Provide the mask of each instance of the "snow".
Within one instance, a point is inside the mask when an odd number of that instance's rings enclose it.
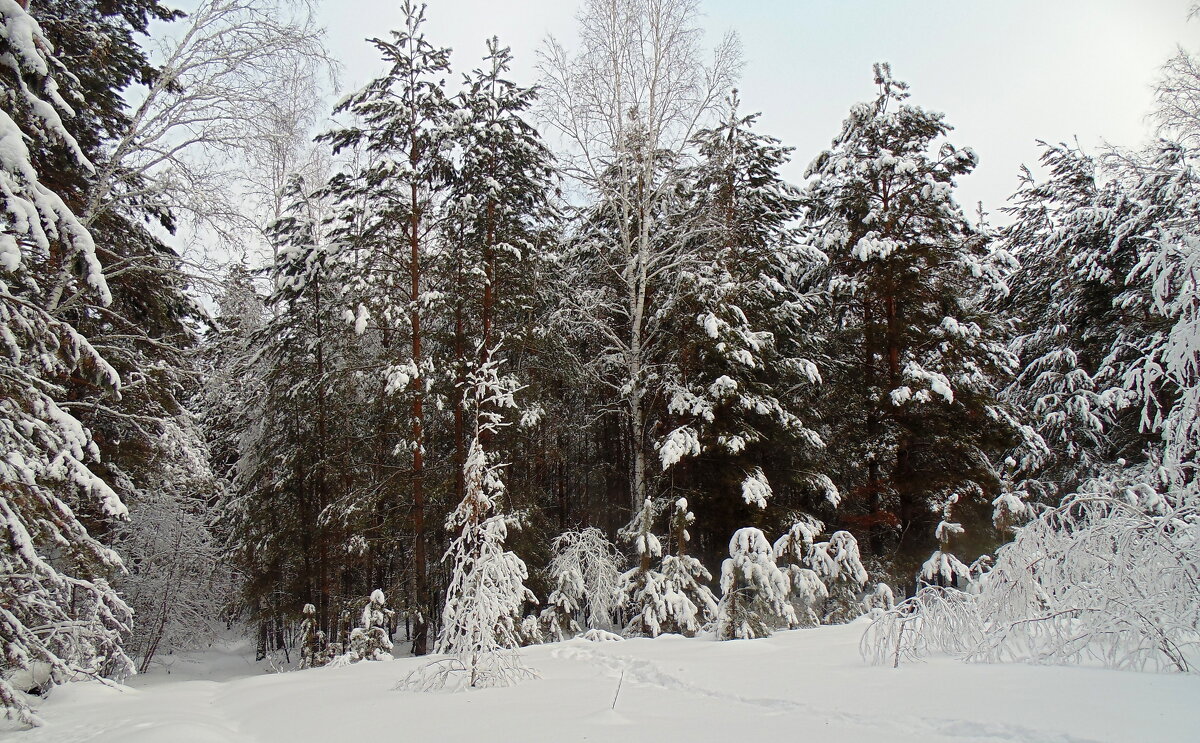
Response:
[[[765,509],[773,491],[765,475],[761,469],[756,467],[753,471],[749,473],[742,483],[742,498],[748,504],[756,506],[761,509]]]
[[[398,680],[425,661],[418,659],[216,680],[201,677],[175,682],[162,675],[140,688],[105,688],[93,682],[61,686],[41,708],[46,726],[26,732],[0,732],[5,743],[302,743],[337,740],[435,740],[447,743],[493,741],[538,741],[792,740],[813,735],[843,743],[972,743],[1190,742],[1200,739],[1200,717],[1193,713],[1200,690],[1200,677],[1047,666],[967,664],[945,658],[893,668],[868,666],[858,656],[861,623],[783,632],[759,640],[714,642],[710,635],[688,640],[677,636],[596,643],[580,640],[525,648],[521,653],[541,677],[512,687],[448,694],[422,694],[394,690]],[[229,651],[220,651],[210,662],[227,664]]]

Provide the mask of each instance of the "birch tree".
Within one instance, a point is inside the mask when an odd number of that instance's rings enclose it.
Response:
[[[551,130],[560,136],[567,151],[562,157],[563,171],[582,197],[607,207],[610,230],[603,251],[587,241],[581,246],[594,258],[591,268],[613,280],[609,289],[569,294],[565,322],[581,331],[597,334],[603,348],[596,361],[585,365],[598,381],[612,389],[620,399],[631,453],[630,508],[635,513],[651,494],[648,467],[649,402],[656,376],[652,356],[659,334],[655,318],[656,286],[669,285],[688,257],[685,241],[664,233],[674,196],[673,161],[733,84],[739,65],[739,46],[734,35],[726,35],[707,62],[702,59],[698,0],[587,0],[579,17],[579,49],[574,54],[554,39],[547,40],[541,60],[546,118]]]
[[[261,227],[281,217],[285,203],[283,194],[289,174],[302,170],[308,133],[322,107],[319,80],[322,69],[335,76],[336,67],[323,48],[323,29],[315,22],[311,0],[202,0],[178,25],[158,39],[151,55],[157,67],[144,86],[133,91],[129,123],[97,170],[95,186],[83,211],[85,224],[132,203],[155,202],[210,234],[230,238],[237,234],[261,235]],[[249,162],[254,168],[238,168],[237,162]]]

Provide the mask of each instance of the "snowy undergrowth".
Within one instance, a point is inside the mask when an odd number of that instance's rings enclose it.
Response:
[[[865,665],[856,654],[864,623],[775,633],[762,640],[715,642],[710,634],[692,639],[675,636],[596,643],[579,640],[523,648],[522,657],[541,676],[514,686],[455,694],[426,694],[393,690],[397,680],[427,660],[418,658],[212,681],[197,670],[194,680],[110,690],[92,682],[59,687],[40,710],[46,727],[22,732],[0,732],[4,743],[164,743],[171,741],[254,743],[401,739],[453,743],[483,740],[561,741],[790,740],[811,734],[840,743],[913,742],[1065,743],[1087,741],[1192,741],[1200,739],[1200,720],[1192,712],[1200,691],[1200,677],[1016,664],[963,664],[941,656],[897,669]],[[212,662],[229,664],[225,650]]]
[[[1086,664],[1133,670],[1200,673],[1200,499],[1192,488],[1168,488],[1163,493],[1148,485],[1143,476],[1097,478],[1017,531],[1015,540],[999,551],[994,568],[969,592],[930,586],[877,618],[863,635],[863,657],[876,663],[893,666],[934,653],[948,653],[967,660]]]

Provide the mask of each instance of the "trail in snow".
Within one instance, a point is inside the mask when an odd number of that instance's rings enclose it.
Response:
[[[244,676],[250,662],[233,648],[216,648],[204,662],[178,662],[170,675],[160,670],[140,688],[111,689],[90,682],[58,688],[41,710],[47,726],[27,732],[0,732],[2,743],[325,743],[349,739],[425,741],[444,743],[610,741],[656,743],[667,741],[787,740],[815,736],[840,743],[1190,743],[1200,740],[1200,718],[1194,714],[1200,678],[1073,668],[965,664],[944,660],[894,669],[865,666],[856,653],[862,626],[852,625],[782,633],[764,640],[723,642],[675,637],[596,644],[580,640],[522,650],[542,678],[509,688],[437,695],[395,691],[396,682],[428,659],[407,658],[342,668]],[[614,711],[612,698],[623,673],[624,682]]]
[[[1059,733],[1049,733],[1021,726],[992,724],[960,719],[938,719],[912,716],[902,717],[836,712],[820,709],[811,704],[787,699],[752,697],[702,687],[666,672],[657,663],[647,660],[599,652],[583,647],[561,647],[553,650],[554,657],[591,663],[611,672],[614,678],[623,678],[626,683],[640,683],[668,690],[765,709],[775,713],[797,713],[813,718],[839,721],[851,725],[890,730],[892,736],[903,734],[923,736],[936,735],[964,741],[985,739],[1034,743],[1099,743],[1093,739],[1081,738]]]

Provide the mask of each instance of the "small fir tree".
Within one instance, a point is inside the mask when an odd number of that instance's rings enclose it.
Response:
[[[387,608],[383,590],[375,589],[371,594],[361,616],[360,625],[350,632],[349,645],[348,662],[392,660],[393,643],[390,638],[389,628],[394,612]]]
[[[576,618],[583,615],[583,608],[587,599],[582,575],[573,568],[566,568],[555,576],[556,584],[548,598],[548,606],[541,612],[540,621],[543,628],[543,635],[549,642],[558,642],[573,638],[583,630]]]
[[[712,576],[699,560],[687,553],[687,546],[691,540],[689,528],[695,521],[695,516],[689,509],[687,500],[679,497],[673,505],[671,524],[676,554],[664,556],[661,571],[668,590],[663,626],[665,632],[674,632],[691,638],[713,622],[716,616],[718,603],[707,583],[711,580]]]
[[[316,607],[310,603],[306,603],[302,610],[303,619],[300,627],[301,643],[301,659],[300,668],[303,669],[321,666],[328,662],[328,648],[326,647],[325,634],[322,630],[318,629],[316,615]]]
[[[776,565],[771,545],[761,530],[748,526],[735,532],[729,546],[730,557],[723,562],[721,576],[722,595],[717,614],[716,625],[718,640],[761,638],[769,636],[775,627],[796,625],[797,619],[789,600],[791,588],[788,576]]]
[[[508,685],[535,674],[522,663],[516,648],[521,646],[519,628],[526,602],[536,602],[536,598],[525,585],[529,573],[522,559],[504,547],[509,528],[516,522],[509,516],[498,512],[505,488],[500,476],[501,465],[491,462],[481,443],[484,435],[493,434],[502,424],[502,410],[515,407],[512,385],[501,380],[496,373],[498,361],[489,361],[470,376],[475,417],[475,433],[465,464],[465,497],[447,520],[447,528],[459,530],[444,558],[454,564],[435,652],[453,656],[425,677],[414,677],[413,682],[431,687],[462,684],[470,688]]]
[[[951,509],[957,499],[953,497],[943,509],[943,515],[935,530],[935,534],[939,547],[922,566],[917,578],[918,585],[932,585],[965,590],[972,581],[972,570],[952,553],[950,547],[951,538],[964,532],[962,525],[952,520]]]
[[[828,596],[822,617],[822,623],[841,623],[855,618],[863,613],[862,591],[868,580],[868,574],[862,563],[858,543],[855,537],[848,531],[835,531],[828,541],[815,543],[806,558],[806,563],[827,588]]]
[[[825,527],[821,521],[806,515],[797,518],[787,532],[774,543],[773,550],[777,560],[786,561],[786,568],[791,584],[791,602],[795,611],[798,625],[803,626],[819,625],[823,616],[825,604],[829,597],[829,591],[819,575],[813,570],[806,566],[806,559],[811,552],[817,536],[823,532]]]

